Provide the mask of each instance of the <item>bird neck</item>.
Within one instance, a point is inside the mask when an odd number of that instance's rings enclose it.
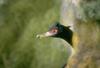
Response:
[[[71,46],[72,44],[72,40],[73,32],[70,30],[66,31],[64,31],[61,36],[61,38],[68,42]]]

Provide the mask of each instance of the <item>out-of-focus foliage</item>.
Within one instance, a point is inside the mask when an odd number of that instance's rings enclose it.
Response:
[[[67,58],[66,49],[61,42],[61,40],[47,38],[41,39],[36,39],[36,34],[43,32],[45,32],[50,24],[50,23],[56,21],[56,20],[59,21],[60,2],[59,0],[58,0],[0,0],[0,68],[61,68],[65,63]]]
[[[62,7],[66,9],[62,10],[63,14],[62,12],[62,18],[65,23],[67,23],[67,25],[72,25],[70,26],[74,28],[73,33],[73,47],[75,51],[74,55],[71,57],[70,57],[68,62],[66,68],[100,68],[100,63],[99,65],[100,61],[100,0],[62,0],[63,2]]]
[[[78,13],[81,17],[81,19],[86,20],[100,20],[100,11],[99,13],[100,10],[100,6],[99,8],[100,4],[100,0],[89,0],[91,1],[87,0],[82,1],[84,0],[80,0],[80,6],[79,4],[77,11],[78,9]]]

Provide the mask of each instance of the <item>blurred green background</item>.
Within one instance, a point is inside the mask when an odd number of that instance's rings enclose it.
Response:
[[[44,32],[48,30],[48,28],[51,24],[52,23],[56,21],[59,21],[60,15],[60,4],[61,4],[60,0],[0,0],[0,68],[60,68],[66,63],[67,59],[67,52],[66,48],[62,42],[62,40],[58,39],[49,38],[37,39],[36,36],[38,34]]]

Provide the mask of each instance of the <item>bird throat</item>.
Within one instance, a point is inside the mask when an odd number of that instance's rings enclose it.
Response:
[[[65,32],[61,33],[59,37],[63,39],[67,42],[72,46],[72,42],[73,32],[71,31],[63,31]]]

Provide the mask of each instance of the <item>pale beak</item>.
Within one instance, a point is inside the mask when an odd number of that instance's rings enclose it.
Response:
[[[49,37],[54,35],[54,33],[47,32],[43,34],[39,34],[35,37],[38,38]]]

